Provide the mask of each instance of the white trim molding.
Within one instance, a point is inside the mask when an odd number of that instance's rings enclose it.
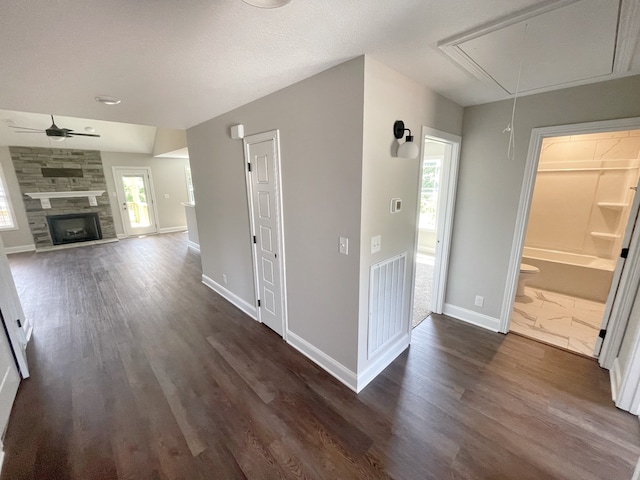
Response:
[[[386,346],[383,352],[370,362],[366,369],[357,375],[357,388],[353,390],[359,393],[401,354],[404,350],[408,348],[410,344],[410,335],[406,333],[397,338],[391,345]]]
[[[446,315],[465,322],[495,332],[500,332],[500,319],[476,312],[468,309],[445,303],[443,313]]]
[[[241,298],[207,276],[203,274],[202,277],[202,283],[221,296],[252,318],[252,319],[257,320],[257,310],[255,306],[250,304]]]
[[[8,254],[22,253],[27,252],[31,252],[36,250],[35,244],[26,244],[28,245],[23,245],[11,247],[5,247],[5,253]]]
[[[182,232],[187,231],[187,226],[185,225],[183,226],[167,227],[163,228],[159,228],[158,233],[161,234],[178,232]]]
[[[358,381],[355,373],[327,354],[302,338],[289,330],[288,329],[286,338],[287,343],[307,357],[350,389],[357,393],[358,391]]]
[[[200,245],[190,240],[187,241],[188,247],[189,249],[198,253],[199,255],[200,251]]]

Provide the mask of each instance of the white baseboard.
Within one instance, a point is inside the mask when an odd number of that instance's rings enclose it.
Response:
[[[610,382],[613,402],[615,403],[618,397],[618,394],[621,381],[620,375],[621,375],[619,362],[617,357],[613,362],[613,366],[610,370]]]
[[[357,379],[355,373],[316,347],[289,330],[287,330],[287,343],[307,357],[350,389],[357,392]]]
[[[163,228],[159,228],[158,233],[162,234],[186,231],[187,230],[187,226],[185,224],[184,226],[170,227]]]
[[[12,247],[5,247],[5,253],[8,254],[19,253],[35,251],[36,249],[35,244],[26,244],[28,245],[23,245]]]
[[[409,334],[404,334],[394,342],[375,358],[371,364],[361,373],[357,377],[357,388],[356,392],[358,393],[363,389],[389,365],[409,346],[410,342]]]
[[[196,243],[189,240],[188,241],[188,247],[192,250],[198,253],[200,253],[200,248],[199,244]]]
[[[119,239],[119,240],[127,238],[125,234],[121,233],[117,233],[117,239]]]
[[[255,306],[250,304],[241,298],[213,280],[209,277],[203,274],[202,277],[202,283],[220,295],[232,304],[241,310],[255,320],[257,320],[257,311]]]
[[[1,473],[4,460],[5,456],[5,453],[3,447],[0,451],[0,473]]]
[[[500,319],[496,318],[450,304],[445,304],[443,310],[444,314],[462,321],[478,326],[494,332],[500,332],[501,323]]]

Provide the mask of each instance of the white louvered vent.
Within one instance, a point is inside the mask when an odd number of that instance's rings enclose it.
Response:
[[[401,333],[404,319],[403,302],[405,287],[406,253],[403,253],[375,265],[371,266],[370,277],[369,320],[368,341],[368,358],[372,358],[392,340]]]

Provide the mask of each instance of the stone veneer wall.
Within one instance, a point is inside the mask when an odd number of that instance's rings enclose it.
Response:
[[[92,150],[81,150],[17,147],[9,147],[12,159],[22,194],[29,224],[36,248],[44,248],[53,246],[46,219],[47,215],[98,212],[103,239],[112,239],[116,237],[113,217],[108,194],[100,152]],[[68,191],[88,191],[91,190],[105,190],[104,194],[96,198],[98,205],[93,207],[89,205],[89,198],[51,198],[51,209],[43,209],[40,200],[28,197],[24,193]],[[82,169],[83,177],[43,177],[41,168]]]

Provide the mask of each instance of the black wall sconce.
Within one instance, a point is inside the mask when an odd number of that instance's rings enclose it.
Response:
[[[413,159],[417,157],[419,153],[419,148],[413,140],[414,138],[411,133],[411,130],[407,128],[402,120],[396,120],[393,126],[394,137],[399,140],[403,137],[406,130],[410,133],[405,137],[405,142],[399,145],[397,150],[396,157]]]

